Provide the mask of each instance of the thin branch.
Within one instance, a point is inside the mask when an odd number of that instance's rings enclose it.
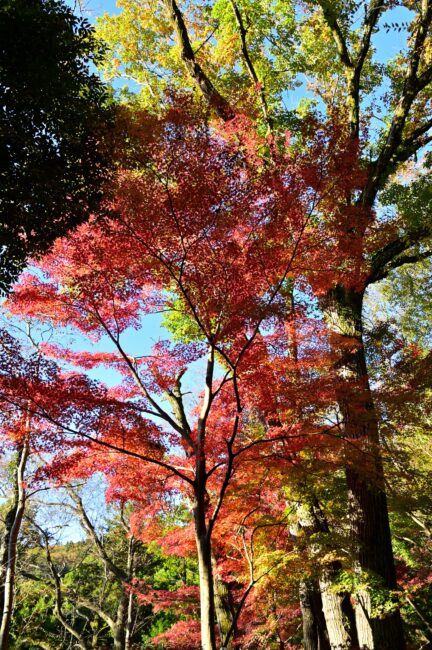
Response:
[[[248,73],[259,94],[260,102],[263,115],[268,129],[268,133],[271,134],[273,130],[273,121],[269,113],[269,110],[263,84],[259,79],[248,50],[246,37],[247,35],[247,31],[241,13],[235,0],[230,0],[234,13],[239,31],[241,43],[241,50]]]
[[[372,205],[380,188],[393,169],[391,163],[394,157],[398,155],[399,148],[404,147],[403,138],[403,132],[412,106],[417,96],[432,80],[432,66],[428,67],[424,72],[418,75],[422,55],[432,20],[432,0],[423,0],[421,13],[417,16],[417,26],[414,36],[414,42],[411,51],[402,91],[399,101],[394,111],[392,121],[384,144],[377,158],[370,167],[368,181],[362,195],[362,203],[366,206]]]

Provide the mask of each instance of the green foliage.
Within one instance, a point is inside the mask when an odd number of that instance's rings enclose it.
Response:
[[[169,87],[192,91],[194,87],[181,60],[181,52],[166,10],[161,2],[156,5],[148,1],[122,0],[120,4],[122,11],[119,15],[105,15],[97,20],[97,33],[108,49],[102,66],[107,79],[119,78],[132,81],[133,90],[138,89],[141,104],[155,111],[164,101],[164,94]],[[297,84],[295,78],[300,66],[300,59],[294,47],[298,40],[294,3],[277,0],[241,0],[237,5],[247,31],[247,48],[259,82],[265,89],[270,108],[277,120],[285,121],[287,112],[283,105],[283,92]],[[181,8],[197,60],[221,93],[229,97],[233,104],[254,106],[258,116],[260,112],[256,89],[241,53],[241,44],[232,3],[228,0],[217,0],[214,4],[185,2]]]
[[[114,619],[122,586],[112,575],[106,575],[103,564],[89,542],[57,544],[50,548],[53,561],[61,576],[63,599],[63,613],[91,644],[91,638],[97,638],[97,647],[113,648],[113,640],[106,625],[93,611],[86,608],[84,602],[77,606],[80,598],[99,606]],[[12,631],[13,647],[29,650],[44,647],[54,650],[67,650],[71,639],[55,615],[55,596],[53,580],[46,563],[45,550],[39,547],[26,548],[22,545],[20,553],[18,589]],[[147,588],[173,591],[184,585],[198,585],[196,560],[165,554],[157,543],[147,546],[140,546],[136,559],[137,566],[136,577],[145,584]],[[134,606],[136,621],[135,643],[143,643],[143,647],[148,647],[153,637],[169,629],[178,619],[178,614],[169,609],[153,612],[152,605],[140,604],[136,599]],[[113,521],[108,524],[103,545],[119,565],[126,559],[127,540],[123,529]]]
[[[28,256],[45,252],[55,238],[87,218],[97,207],[102,195],[101,185],[106,178],[111,163],[106,137],[112,118],[108,93],[96,75],[89,70],[89,66],[98,62],[101,55],[90,26],[84,19],[79,18],[60,0],[10,0],[0,4],[0,104],[2,108],[0,116],[0,245],[1,249],[0,290],[5,291],[21,270]]]
[[[193,341],[200,341],[205,339],[204,335],[195,321],[189,313],[187,307],[183,298],[177,297],[173,297],[171,303],[171,309],[165,313],[162,323],[163,327],[172,335],[172,339],[177,342],[189,343]]]
[[[405,225],[416,228],[426,225],[429,222],[432,205],[432,172],[428,171],[420,175],[417,179],[409,183],[394,183],[390,185],[380,194],[380,199],[383,206],[391,206],[395,209]]]

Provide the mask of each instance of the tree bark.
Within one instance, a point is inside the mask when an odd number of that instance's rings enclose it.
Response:
[[[214,628],[215,614],[215,610],[213,580],[213,576],[211,558],[211,545],[209,540],[207,534],[199,530],[200,527],[196,525],[197,530],[196,539],[200,588],[200,608],[201,630],[201,638],[202,650],[216,650],[215,627]]]
[[[126,636],[126,625],[128,605],[129,600],[127,595],[122,584],[122,592],[117,609],[116,618],[112,631],[114,643],[114,648],[117,650],[125,650]]]
[[[321,596],[323,613],[326,624],[329,641],[329,647],[332,650],[348,650],[353,647],[351,636],[347,628],[343,607],[343,601],[345,596],[333,591],[333,571],[329,568],[323,571],[319,581]]]
[[[342,338],[342,351],[337,367],[340,379],[338,394],[339,409],[343,420],[344,434],[347,440],[362,443],[361,463],[358,456],[347,460],[346,475],[348,491],[350,524],[359,568],[362,573],[377,577],[384,589],[396,590],[396,579],[386,496],[384,489],[384,473],[379,444],[378,422],[369,384],[363,343],[362,316],[363,292],[357,292],[338,285],[327,296],[324,307],[330,327]],[[358,594],[358,605],[356,609],[356,618],[359,646],[365,650],[405,650],[405,644],[401,618],[398,610],[382,618],[372,618],[370,593],[363,591]]]
[[[227,644],[223,645],[229,631],[230,631],[234,618],[231,597],[228,585],[219,577],[213,572],[213,578],[214,596],[216,620],[218,625],[221,642],[221,647],[227,650],[233,650],[234,646],[233,636],[235,636],[235,632],[231,637]],[[212,560],[213,568],[216,568],[216,562],[214,558]]]
[[[313,643],[313,637],[317,648],[347,650],[355,646],[357,638],[355,627],[354,614],[348,593],[336,593],[332,588],[334,581],[342,567],[340,561],[333,561],[321,567],[315,584],[309,587],[309,593],[305,594],[305,616],[304,627],[310,639],[309,643]],[[330,530],[324,514],[316,497],[312,496],[298,507],[299,524],[308,539],[313,535],[319,533],[329,534]],[[314,632],[310,628],[310,620],[312,616]],[[309,601],[309,610],[306,606]]]
[[[13,607],[17,548],[17,542],[25,510],[26,500],[26,494],[24,484],[24,478],[26,465],[29,453],[29,449],[28,442],[26,441],[17,448],[16,463],[14,474],[14,502],[6,518],[6,527],[3,544],[4,550],[2,560],[4,560],[2,581],[3,608],[0,629],[0,650],[7,650],[9,646],[9,638]]]
[[[324,617],[322,597],[321,596],[320,587],[316,580],[303,580],[300,584],[299,590],[300,604],[302,614],[303,636],[303,641],[305,650],[330,650],[330,644],[328,638],[326,622]]]
[[[127,598],[127,613],[126,618],[125,641],[125,650],[130,650],[132,641],[133,627],[133,594],[130,589]],[[128,549],[127,574],[131,583],[135,575],[135,541],[132,536],[129,541]]]

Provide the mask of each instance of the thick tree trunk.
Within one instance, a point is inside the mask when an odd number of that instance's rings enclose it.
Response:
[[[325,308],[328,321],[333,330],[340,336],[342,342],[340,360],[337,365],[341,383],[338,398],[339,407],[343,420],[345,438],[359,441],[362,445],[362,455],[347,460],[346,475],[350,508],[350,522],[354,544],[357,550],[359,567],[362,572],[373,575],[379,579],[384,589],[392,590],[396,588],[396,581],[386,496],[384,489],[383,465],[380,452],[377,417],[369,385],[362,335],[362,304],[363,294],[338,286],[327,297]],[[404,650],[405,646],[402,624],[399,610],[382,618],[371,618],[371,599],[366,592],[358,593],[359,604],[356,610],[356,618],[359,646],[366,650]]]
[[[5,551],[4,578],[4,583],[2,584],[3,602],[2,618],[0,628],[0,650],[6,650],[9,646],[9,636],[13,607],[17,546],[18,537],[20,530],[25,510],[26,500],[26,495],[24,485],[24,479],[26,464],[29,453],[28,443],[25,442],[18,447],[16,459],[16,465],[14,473],[14,502],[7,516],[6,528],[4,540]]]
[[[334,560],[320,568],[316,582],[309,581],[306,586],[310,585],[307,591],[301,586],[300,594],[305,598],[302,607],[305,641],[307,634],[310,647],[325,648],[341,650],[347,650],[355,646],[357,638],[355,628],[354,613],[347,593],[336,593],[333,589],[333,584],[342,566],[340,562]],[[329,534],[330,530],[324,514],[321,509],[318,500],[313,496],[308,496],[308,503],[304,503],[299,506],[297,511],[300,525],[307,539],[319,533]]]
[[[317,582],[312,580],[305,580],[300,583],[299,592],[303,629],[303,642],[305,650],[330,650],[330,646],[327,633],[327,628],[323,610],[323,605],[319,586]]]
[[[353,646],[343,610],[343,602],[344,596],[333,591],[333,577],[331,569],[324,571],[319,581],[321,596],[323,613],[326,624],[329,641],[329,647],[333,650],[350,650]]]
[[[221,642],[221,647],[227,650],[233,650],[234,646],[234,643],[232,639],[235,634],[230,639],[227,644],[223,645],[225,639],[232,626],[233,620],[233,611],[230,593],[228,586],[225,582],[214,573],[213,574],[214,597],[216,620],[218,625]],[[213,568],[216,568],[216,562],[214,558],[212,560]]]

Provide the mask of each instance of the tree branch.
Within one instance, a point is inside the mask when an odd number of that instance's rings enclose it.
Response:
[[[225,121],[234,118],[234,112],[225,98],[219,92],[205,73],[200,65],[196,60],[187,29],[183,16],[175,0],[162,0],[167,11],[175,31],[177,40],[180,47],[181,55],[182,60],[190,76],[199,88],[207,101],[216,111],[219,116]]]
[[[334,14],[329,0],[319,0],[319,4],[322,9],[325,21],[332,33],[339,55],[341,63],[347,68],[354,69],[354,65],[351,58],[346,41],[336,17]]]
[[[413,103],[418,95],[432,79],[432,65],[428,68],[418,77],[418,72],[424,45],[432,19],[432,0],[423,0],[421,12],[418,17],[416,32],[401,96],[393,115],[392,121],[384,144],[379,155],[370,168],[368,181],[362,195],[362,203],[366,206],[372,206],[380,187],[393,169],[392,160],[398,158],[398,151],[400,147],[404,148],[403,137],[403,131]],[[401,160],[406,159],[401,152]]]
[[[320,0],[320,5],[326,22],[331,31],[338,50],[340,61],[344,67],[347,83],[348,97],[349,119],[351,134],[353,138],[359,137],[360,117],[360,84],[362,69],[370,48],[372,34],[381,13],[385,6],[384,0],[371,0],[370,4],[366,12],[366,16],[363,26],[363,37],[357,55],[350,54],[347,43],[329,1],[327,0]]]
[[[61,585],[61,581],[59,575],[52,559],[49,544],[49,538],[47,532],[43,529],[34,521],[32,521],[33,525],[38,529],[44,541],[45,552],[48,565],[54,581],[55,591],[55,600],[54,613],[65,629],[77,640],[79,647],[83,650],[88,650],[84,639],[81,635],[65,618],[62,610],[63,604],[63,595]]]
[[[230,0],[232,5],[238,27],[241,43],[241,49],[247,70],[252,81],[258,90],[262,112],[268,129],[268,133],[271,134],[273,130],[273,121],[269,113],[268,105],[263,86],[259,79],[249,53],[246,39],[247,31],[245,27],[241,13],[235,1],[236,0]]]
[[[397,238],[375,253],[372,259],[371,272],[366,284],[367,286],[385,278],[393,270],[405,264],[411,264],[428,258],[432,256],[432,250],[414,252],[409,254],[404,254],[422,239],[426,239],[432,236],[432,227],[424,227],[412,231],[403,236]]]
[[[126,572],[116,565],[108,555],[102,543],[97,534],[93,524],[89,518],[82,501],[81,497],[71,488],[66,488],[69,495],[76,505],[77,511],[83,527],[92,540],[99,556],[109,571],[121,582],[128,582],[128,577]]]

